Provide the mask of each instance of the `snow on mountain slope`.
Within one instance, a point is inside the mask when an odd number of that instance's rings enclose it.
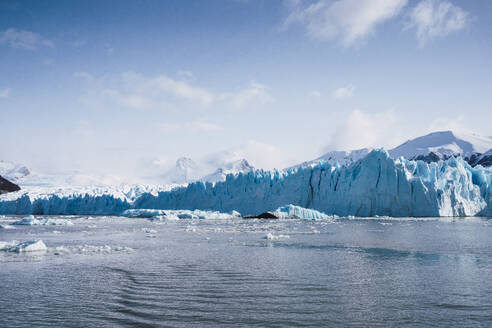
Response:
[[[176,184],[185,184],[196,181],[202,181],[211,182],[224,181],[227,175],[230,174],[236,175],[239,173],[247,172],[253,168],[245,159],[234,160],[230,159],[222,159],[217,163],[208,163],[204,160],[196,162],[190,158],[182,157],[177,160],[174,168],[173,168],[163,175],[161,180]]]
[[[488,167],[492,166],[492,149],[480,155],[478,154],[473,154],[468,160],[469,164],[473,166],[480,165],[484,167]]]
[[[434,162],[454,156],[461,156],[467,160],[470,165],[474,166],[480,163],[483,167],[492,165],[492,153],[488,155],[482,156],[482,154],[492,150],[492,138],[458,133],[450,131],[443,131],[441,132],[434,132],[408,141],[388,151],[389,155],[393,158],[403,157],[410,160],[418,159],[428,162]],[[365,157],[372,150],[367,148],[348,151],[332,151],[325,154],[314,160],[305,162],[290,168],[314,166],[323,161],[332,164],[338,163],[339,165],[346,166],[351,164]]]
[[[300,164],[287,168],[286,170],[294,169],[300,167],[306,168],[315,166],[322,162],[325,162],[332,165],[338,164],[342,166],[346,166],[351,164],[361,159],[366,156],[373,149],[367,148],[362,149],[347,151],[331,151],[313,160],[304,162]]]
[[[226,180],[227,175],[231,174],[236,175],[240,173],[246,173],[254,169],[245,159],[241,159],[230,163],[226,163],[223,167],[218,168],[216,171],[201,178],[198,180],[205,182],[210,182],[212,183]]]
[[[436,132],[410,140],[409,140],[401,145],[388,151],[391,157],[396,158],[402,156],[408,159],[412,159],[420,155],[426,155],[432,152],[441,158],[446,158],[451,156],[460,155],[465,158],[477,153],[482,153],[486,152],[492,148],[492,138],[457,133],[450,131],[444,131],[440,132]]]
[[[30,170],[25,166],[20,164],[7,161],[0,160],[0,176],[2,176],[6,179],[14,182],[19,180],[31,174]]]
[[[403,159],[392,159],[385,150],[374,150],[361,160],[348,166],[335,166],[325,163],[310,167],[303,167],[289,171],[272,171],[254,170],[236,175],[228,175],[225,181],[214,184],[200,181],[183,186],[147,192],[143,189],[139,192],[102,188],[69,194],[65,192],[38,195],[21,191],[0,195],[0,214],[110,214],[117,215],[128,209],[164,209],[211,210],[223,212],[238,211],[244,214],[257,214],[274,210],[288,204],[314,209],[327,214],[363,216],[385,215],[398,217],[407,216],[455,216],[492,215],[492,168],[472,167],[462,159],[453,157],[437,163],[428,163]]]
[[[186,183],[198,179],[201,174],[198,165],[190,158],[186,157],[182,157],[177,159],[175,169],[169,173],[170,178],[170,182],[179,184]]]

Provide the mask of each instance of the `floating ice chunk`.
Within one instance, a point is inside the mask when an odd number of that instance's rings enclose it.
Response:
[[[332,219],[333,217],[312,209],[308,209],[290,204],[279,208],[272,213],[277,217],[282,219],[286,218],[309,219],[313,220],[320,219]]]
[[[123,216],[131,218],[151,218],[159,216],[166,216],[166,214],[164,210],[152,209],[128,209],[123,212],[122,215]]]
[[[274,240],[287,239],[291,237],[288,235],[277,235],[270,233],[269,233],[263,238],[265,239],[270,240]]]
[[[76,246],[59,246],[52,249],[54,255],[73,254],[100,254],[123,253],[128,253],[133,251],[133,248],[122,246],[118,246],[102,245],[98,246],[94,245],[78,245]]]
[[[64,219],[54,219],[50,218],[46,219],[37,219],[33,216],[31,214],[30,216],[12,223],[14,225],[31,225],[29,226],[38,225],[73,225],[73,224],[70,220]]]
[[[0,229],[4,229],[6,230],[11,229],[15,229],[15,227],[11,225],[0,225]]]
[[[216,211],[194,210],[169,210],[147,209],[131,209],[125,210],[122,214],[122,216],[133,218],[149,218],[153,220],[176,219],[225,219],[238,218],[241,216],[239,212],[235,211],[231,211],[230,213],[223,213]]]
[[[9,243],[5,242],[0,242],[0,251],[17,252],[17,253],[26,252],[43,252],[47,251],[47,247],[46,246],[42,240],[30,240],[32,241],[20,242],[14,241]]]
[[[312,209],[308,209],[290,204],[289,205],[283,206],[272,212],[265,212],[258,215],[252,216],[245,216],[246,219],[256,218],[261,219],[306,219],[310,220],[323,219],[333,219],[334,217]]]

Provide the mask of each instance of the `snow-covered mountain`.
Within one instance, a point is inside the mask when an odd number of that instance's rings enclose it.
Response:
[[[0,160],[0,176],[2,176],[6,179],[10,181],[17,181],[31,174],[31,172],[28,167],[21,164],[15,163],[13,162]]]
[[[482,154],[492,149],[492,138],[458,133],[451,131],[442,131],[440,132],[435,132],[407,141],[399,146],[388,151],[391,157],[396,158],[402,156],[407,159],[414,159],[420,156],[424,157],[432,153],[441,159],[459,155],[464,158],[469,158],[473,155]]]
[[[181,184],[187,183],[191,181],[197,180],[201,175],[201,170],[197,163],[194,162],[191,158],[187,157],[181,157],[176,160],[175,167],[165,174],[164,179],[172,183]]]
[[[206,182],[212,182],[212,183],[226,180],[227,175],[231,174],[236,175],[240,173],[246,173],[254,169],[245,159],[241,159],[233,162],[227,163],[222,167],[218,168],[216,171],[201,178],[199,180]]]
[[[409,160],[422,160],[429,163],[434,162],[452,157],[460,156],[466,160],[472,166],[480,165],[485,166],[492,166],[492,138],[475,135],[456,133],[452,131],[443,131],[439,132],[435,132],[409,140],[398,146],[392,149],[388,150],[389,156],[395,159],[402,157]],[[325,154],[314,160],[308,161],[295,166],[296,167],[307,167],[315,165],[323,161],[333,165],[337,163],[342,166],[347,166],[365,157],[373,149],[369,148],[347,151],[332,151]]]
[[[362,149],[346,151],[331,151],[313,160],[304,162],[286,169],[287,170],[300,167],[304,168],[311,167],[317,165],[321,162],[325,162],[333,165],[338,164],[342,166],[346,166],[351,164],[361,159],[367,155],[372,149],[370,148],[364,148]]]
[[[185,184],[196,181],[212,182],[212,183],[225,180],[227,175],[230,174],[236,175],[239,173],[244,173],[249,171],[253,168],[246,159],[234,160],[228,159],[222,160],[218,163],[209,163],[202,161],[196,162],[190,158],[186,157],[177,158],[176,165],[159,178],[161,180],[169,183],[178,184]],[[215,167],[212,165],[219,165]]]
[[[475,154],[471,156],[468,160],[469,164],[473,166],[480,165],[484,167],[487,167],[492,166],[492,149],[480,155]]]

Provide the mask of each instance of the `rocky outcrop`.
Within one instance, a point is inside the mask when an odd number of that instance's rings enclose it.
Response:
[[[20,189],[21,188],[17,185],[7,180],[0,176],[0,195],[5,193],[19,191]]]

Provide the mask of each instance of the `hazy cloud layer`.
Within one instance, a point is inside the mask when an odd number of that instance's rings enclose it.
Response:
[[[451,33],[456,32],[465,28],[469,21],[469,14],[459,7],[447,1],[435,0],[423,0],[415,7],[411,11],[409,15],[409,21],[404,29],[414,29],[420,46],[424,46],[429,40],[439,37],[443,37]]]
[[[11,92],[11,88],[6,88],[4,89],[0,89],[0,99],[10,98],[9,97]]]
[[[31,50],[35,50],[40,47],[53,47],[54,43],[50,40],[43,38],[40,34],[26,30],[22,30],[14,28],[10,28],[0,33],[0,45],[7,45],[13,48],[20,49]]]
[[[186,76],[186,80],[173,78],[163,74],[150,77],[131,71],[114,76],[107,76],[96,78],[91,74],[86,72],[75,72],[74,76],[88,81],[89,92],[84,97],[87,103],[102,101],[111,101],[122,106],[137,109],[144,109],[162,107],[166,105],[178,106],[182,102],[200,107],[207,107],[213,104],[219,104],[233,108],[241,109],[253,106],[262,106],[271,102],[275,99],[268,93],[265,85],[252,81],[248,87],[231,92],[215,92],[192,81],[191,77],[195,79],[192,72],[178,72],[180,77]]]
[[[345,87],[342,87],[335,90],[332,93],[333,98],[334,98],[338,100],[342,100],[346,99],[351,98],[354,96],[355,92],[355,86],[354,86],[351,84],[350,84]]]
[[[291,12],[284,23],[284,27],[288,27],[292,24],[297,23],[304,26],[308,35],[312,38],[326,40],[339,40],[343,46],[348,47],[364,41],[368,37],[374,34],[377,26],[398,15],[407,3],[407,0],[340,0],[336,1],[320,0],[305,6],[303,2],[297,1],[290,4]]]

